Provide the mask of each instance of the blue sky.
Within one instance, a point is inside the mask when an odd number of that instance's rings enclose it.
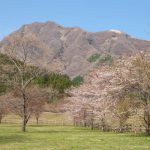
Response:
[[[117,29],[128,33],[129,34],[138,38],[146,39],[150,40],[150,0],[0,0],[0,39],[7,35],[13,31],[18,29],[24,24],[35,22],[42,22],[50,20],[56,22],[65,26],[78,26],[88,31],[93,32],[105,30],[110,29]]]

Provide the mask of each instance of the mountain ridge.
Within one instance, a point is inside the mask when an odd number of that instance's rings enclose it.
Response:
[[[79,27],[65,27],[58,24],[54,22],[49,21],[44,23],[35,22],[31,24],[24,25],[19,29],[6,37],[0,42],[0,52],[8,54],[6,49],[5,49],[8,44],[13,44],[12,41],[15,42],[16,37],[27,36],[33,35],[37,41],[42,46],[37,48],[37,44],[32,52],[34,57],[40,60],[41,66],[51,71],[58,72],[69,75],[70,77],[74,77],[78,75],[83,75],[93,68],[99,64],[99,58],[93,62],[89,62],[88,59],[94,55],[101,56],[106,55],[110,55],[113,57],[121,57],[125,55],[130,56],[140,51],[144,51],[149,52],[150,50],[150,41],[137,39],[132,37],[125,33],[115,29],[112,29],[100,32],[88,32],[84,30]],[[19,52],[18,48],[16,51]]]

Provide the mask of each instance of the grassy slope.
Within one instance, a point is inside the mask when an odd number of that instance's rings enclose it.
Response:
[[[71,119],[69,114],[65,113],[57,113],[45,112],[43,113],[42,113],[39,119],[39,124],[41,125],[45,125],[49,124],[52,125],[61,124],[63,123],[67,125],[72,125],[72,119]],[[12,114],[9,114],[7,115],[3,118],[2,123],[17,124],[21,123],[22,121],[20,117],[16,115]],[[36,120],[34,116],[32,116],[29,120],[28,124],[30,125],[34,125],[36,124]]]
[[[149,137],[142,135],[121,134],[109,133],[104,133],[94,130],[96,131],[87,130],[89,129],[70,127],[58,127],[42,126],[36,127],[38,126],[30,126],[28,127],[28,131],[29,132],[25,133],[20,132],[20,127],[15,125],[0,125],[0,150],[132,150],[149,150],[150,148],[150,137]]]

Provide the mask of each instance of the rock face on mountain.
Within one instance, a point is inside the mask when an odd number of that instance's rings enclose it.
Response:
[[[82,75],[86,73],[91,69],[98,64],[99,60],[98,58],[102,55],[110,55],[113,57],[120,57],[124,55],[132,55],[139,51],[150,51],[150,41],[139,40],[132,37],[125,33],[121,32],[117,30],[109,30],[101,32],[91,33],[92,32],[87,32],[77,27],[67,27],[61,26],[53,22],[48,22],[44,23],[34,23],[27,25],[25,25],[18,30],[14,32],[0,42],[0,53],[7,53],[6,45],[11,44],[15,41],[16,36],[26,36],[31,35],[35,37],[35,38],[41,46],[38,49],[36,44],[34,49],[32,48],[33,54],[35,58],[40,60],[41,66],[46,68],[51,71],[55,71],[67,74],[71,77],[74,77],[78,75]],[[19,52],[19,46],[15,50]],[[32,62],[34,65],[34,60],[33,58]],[[89,59],[94,59],[90,62]]]

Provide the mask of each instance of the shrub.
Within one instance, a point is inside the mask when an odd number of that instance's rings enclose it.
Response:
[[[6,92],[7,88],[8,87],[4,84],[0,83],[0,95]]]
[[[96,53],[97,54],[94,54],[87,59],[88,61],[92,63],[92,62],[96,62],[100,57],[100,54]]]
[[[84,80],[82,76],[79,75],[75,77],[72,81],[74,86],[78,86],[83,83]]]
[[[114,58],[110,55],[102,55],[99,60],[100,63],[102,63],[106,64],[110,66],[113,64],[114,60]]]
[[[46,74],[37,78],[35,81],[38,85],[43,86],[50,86],[54,89],[58,91],[60,92],[58,93],[64,93],[64,89],[65,90],[71,87],[72,86],[72,82],[68,76],[66,75],[59,74],[53,73],[49,74]]]

